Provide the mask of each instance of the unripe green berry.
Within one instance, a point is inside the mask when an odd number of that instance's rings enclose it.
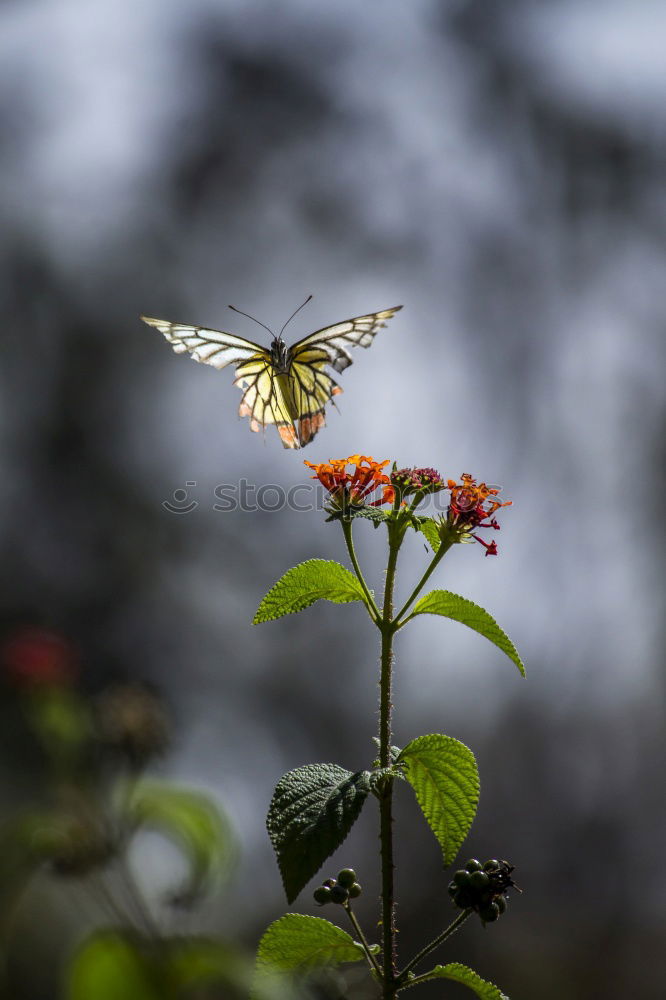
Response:
[[[477,871],[483,869],[481,864],[477,859],[471,858],[473,859],[468,860],[465,866],[466,870],[469,872]]]
[[[362,887],[358,882],[354,882],[348,889],[350,899],[351,898],[356,898],[360,896],[362,891]]]
[[[496,903],[492,902],[479,911],[480,916],[484,923],[493,922],[497,920],[500,914],[500,910]]]
[[[474,906],[477,902],[472,892],[468,889],[463,888],[458,890],[458,892],[454,900],[457,906],[462,909],[466,909],[471,906]]]
[[[330,890],[330,897],[332,902],[340,904],[346,903],[349,897],[348,889],[340,885],[334,885]]]
[[[337,880],[340,885],[346,888],[348,888],[356,882],[356,874],[352,868],[345,868],[338,873]]]
[[[485,889],[489,884],[490,880],[488,874],[481,870],[472,872],[469,876],[469,882],[472,888],[478,891]]]
[[[321,905],[331,902],[331,894],[332,890],[327,886],[322,885],[315,889],[313,894],[315,901]]]

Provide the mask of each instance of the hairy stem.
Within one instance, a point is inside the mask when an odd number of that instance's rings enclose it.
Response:
[[[357,934],[362,945],[369,963],[380,978],[382,974],[380,966],[375,956],[371,950],[363,931],[348,902],[344,907]]]
[[[396,995],[396,929],[395,922],[392,801],[393,778],[386,778],[380,791],[380,834],[382,877],[383,984],[383,1000],[393,1000]],[[391,764],[391,731],[393,638],[395,630],[392,619],[395,576],[399,548],[402,539],[393,523],[389,523],[389,556],[386,575],[381,623],[381,669],[380,684],[379,753],[381,767],[388,768]]]
[[[445,554],[451,546],[452,542],[446,543],[443,542],[437,551],[428,567],[416,586],[403,606],[395,617],[396,629],[400,628],[406,623],[407,619],[403,621],[400,620],[418,596],[427,581]]]
[[[445,941],[466,921],[473,911],[470,907],[458,915],[456,919],[436,938],[422,949],[405,967],[400,975],[400,981],[401,985],[412,985],[415,981],[414,979],[409,983],[406,982],[409,972],[422,960]]]
[[[351,519],[347,520],[343,518],[341,522],[344,536],[350,560],[365,596],[369,614],[375,623],[379,624],[381,616],[373,597],[367,585],[358,562],[353,542],[352,529],[352,523]]]

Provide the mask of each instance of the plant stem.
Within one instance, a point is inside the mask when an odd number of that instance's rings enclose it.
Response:
[[[358,562],[353,542],[352,529],[352,520],[343,518],[341,522],[348,553],[357,577],[362,588],[365,596],[369,614],[375,623],[379,624],[381,618],[379,610],[367,585]]]
[[[393,778],[385,778],[380,794],[380,834],[382,877],[383,1000],[393,1000],[396,995],[396,929],[395,925],[392,799]],[[381,654],[379,746],[380,765],[383,769],[391,766],[391,733],[393,637],[395,630],[392,618],[393,608],[393,595],[398,554],[402,536],[392,521],[387,524],[389,536],[389,556],[386,575],[381,623]]]
[[[416,598],[435,569],[445,554],[451,546],[451,542],[447,543],[443,542],[440,547],[434,555],[433,559],[411,594],[403,606],[395,617],[396,626],[396,630],[402,627],[408,619],[400,621],[402,617]]]
[[[375,956],[372,952],[359,923],[348,902],[344,907],[357,934],[366,954],[368,961],[380,978],[382,974],[380,966]]]
[[[459,915],[439,936],[427,945],[405,966],[400,975],[400,981],[401,985],[411,985],[417,980],[413,980],[409,983],[405,982],[409,973],[417,964],[446,940],[466,921],[473,911],[470,907],[459,914]],[[418,977],[420,982],[422,977]]]

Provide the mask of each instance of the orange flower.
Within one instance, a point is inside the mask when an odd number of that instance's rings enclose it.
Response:
[[[336,506],[342,509],[350,504],[360,506],[378,506],[384,503],[392,503],[394,499],[394,491],[389,478],[382,471],[389,461],[377,462],[370,456],[354,455],[344,459],[331,460],[327,463],[314,464],[307,461],[303,463],[314,471],[313,479],[318,479],[327,490]],[[381,487],[381,495],[371,500],[367,499]],[[351,471],[347,471],[348,464],[353,467]]]
[[[500,526],[493,514],[500,508],[511,505],[511,501],[500,501],[494,498],[499,495],[501,489],[488,486],[484,483],[477,484],[474,478],[469,474],[463,474],[459,484],[454,480],[448,480],[448,487],[451,492],[451,499],[448,511],[448,524],[478,541],[486,548],[486,555],[497,555],[497,547],[495,542],[488,542],[471,532],[478,527],[500,530]]]

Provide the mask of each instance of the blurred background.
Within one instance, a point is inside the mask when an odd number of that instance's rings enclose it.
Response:
[[[287,909],[263,820],[275,785],[285,770],[318,760],[363,769],[373,758],[377,692],[377,640],[360,607],[323,604],[272,624],[249,624],[262,595],[289,566],[312,556],[345,560],[340,531],[317,511],[216,509],[216,487],[241,482],[288,491],[310,475],[302,463],[361,453],[500,484],[514,505],[503,512],[498,558],[485,560],[481,546],[457,546],[433,581],[486,607],[515,641],[528,669],[527,681],[489,642],[451,622],[422,620],[400,634],[396,672],[394,741],[400,746],[423,732],[445,732],[474,748],[483,780],[479,815],[462,855],[509,858],[523,893],[496,927],[466,926],[440,959],[466,961],[516,1000],[588,1000],[664,996],[664,707],[661,492],[663,488],[666,168],[666,8],[620,0],[470,0],[312,4],[306,2],[6,0],[0,7],[0,125],[3,135],[0,295],[4,312],[0,396],[1,617],[5,645],[27,627],[47,629],[71,647],[86,698],[118,682],[145,682],[160,692],[172,720],[173,744],[153,773],[207,793],[224,807],[243,847],[239,874],[222,899],[212,894],[200,926],[254,947],[265,926]],[[344,392],[326,427],[304,452],[283,451],[276,433],[250,434],[230,375],[176,356],[139,313],[233,331],[266,344],[269,335],[226,308],[230,302],[277,329],[310,292],[315,297],[287,330],[288,342],[329,323],[403,303],[404,308],[340,378]],[[23,899],[13,925],[10,996],[38,1000],[56,996],[66,958],[97,917],[68,919],[77,904],[58,888]],[[451,916],[439,851],[405,786],[397,789],[400,950],[406,959]],[[3,701],[2,810],[7,819],[44,798],[43,762],[33,749],[14,678],[6,674]],[[367,889],[357,909],[370,937],[377,937],[377,822],[371,803],[323,876],[351,863]],[[156,894],[174,859],[158,845],[136,859],[146,895]],[[364,524],[355,532],[373,587],[381,586],[384,538]],[[406,544],[398,586],[406,596],[424,567],[423,539]],[[291,909],[316,914],[309,888]]]

